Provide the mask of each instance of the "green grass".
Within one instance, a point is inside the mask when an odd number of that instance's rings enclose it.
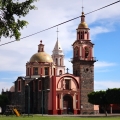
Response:
[[[120,117],[61,117],[63,116],[56,117],[46,116],[48,117],[44,116],[43,117],[41,116],[36,116],[30,117],[32,116],[29,117],[25,116],[27,117],[23,117],[9,116],[10,117],[6,116],[8,117],[4,116],[3,117],[1,116],[0,115],[0,120],[102,120],[100,119],[105,120],[120,120]]]

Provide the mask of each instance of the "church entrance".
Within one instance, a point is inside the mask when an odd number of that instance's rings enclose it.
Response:
[[[63,101],[63,114],[72,114],[73,112],[73,99],[71,95],[67,94],[65,96],[64,94]]]

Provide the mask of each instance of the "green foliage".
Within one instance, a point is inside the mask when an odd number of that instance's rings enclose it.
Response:
[[[114,89],[110,89],[106,90],[106,98],[109,104],[120,104],[120,88],[112,88]]]
[[[92,103],[93,104],[98,105],[107,104],[106,95],[106,91],[95,91],[97,92],[92,92],[88,94],[88,102]]]
[[[90,103],[99,105],[102,104],[120,104],[120,88],[112,88],[114,89],[109,89],[105,91],[100,91],[92,92],[88,94],[88,100]]]
[[[0,106],[3,107],[5,107],[8,103],[9,105],[9,100],[7,96],[5,95],[0,95]]]
[[[20,4],[19,0],[0,0],[0,39],[2,36],[8,38],[6,37],[10,37],[10,38],[14,36],[17,39],[15,40],[19,40],[20,36],[21,36],[20,29],[24,29],[22,28],[28,24],[28,22],[24,20],[20,20],[21,17],[25,17],[29,12],[29,11],[34,9],[37,8],[33,5],[31,4],[36,1],[38,0],[25,0],[25,2],[21,2]]]
[[[100,106],[104,111],[107,117],[107,111],[106,111],[108,106],[111,104],[120,104],[120,88],[115,88],[113,89],[109,89],[105,91],[100,91],[92,92],[88,94],[88,102],[92,103],[90,104],[100,105]]]

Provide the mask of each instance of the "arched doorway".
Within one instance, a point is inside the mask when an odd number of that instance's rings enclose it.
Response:
[[[65,96],[64,94],[63,101],[63,114],[69,114],[73,113],[73,99],[71,95],[67,94]]]

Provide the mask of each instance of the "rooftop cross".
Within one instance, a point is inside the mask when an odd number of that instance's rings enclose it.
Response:
[[[42,40],[40,40],[41,45],[42,44]]]
[[[58,39],[58,31],[59,33],[58,28],[57,26],[57,32],[56,30],[57,34],[57,41]]]
[[[68,68],[66,69],[67,71],[68,74],[68,70],[69,70]]]

